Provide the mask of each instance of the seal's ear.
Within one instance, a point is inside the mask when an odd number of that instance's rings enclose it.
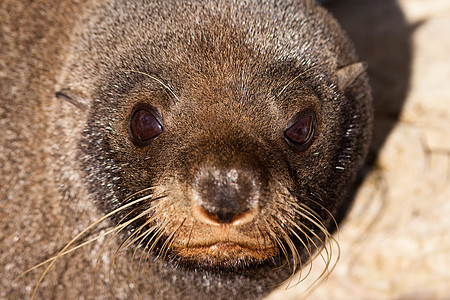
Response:
[[[86,96],[82,93],[78,91],[67,88],[55,93],[55,95],[58,99],[70,102],[72,104],[78,108],[82,110],[86,110],[88,108],[89,104],[89,103]]]
[[[357,77],[367,70],[367,63],[363,62],[357,62],[347,66],[339,68],[337,71],[338,87],[341,90],[345,90],[349,85],[355,81]]]

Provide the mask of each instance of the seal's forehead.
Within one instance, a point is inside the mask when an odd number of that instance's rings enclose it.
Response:
[[[266,56],[270,56],[281,61],[289,59],[320,61],[322,58],[309,55],[314,47],[320,47],[325,54],[330,48],[332,36],[329,26],[321,22],[316,9],[313,1],[306,4],[302,1],[285,1],[276,5],[269,1],[264,1],[255,6],[246,2],[227,1],[218,3],[206,1],[164,1],[156,4],[151,1],[143,3],[137,15],[134,1],[110,1],[95,8],[92,12],[95,16],[86,24],[81,23],[79,29],[79,46],[74,53],[82,63],[94,55],[99,59],[103,67],[123,66],[123,60],[129,64],[142,65],[142,62],[151,64],[156,68],[171,62],[186,65],[194,65],[199,61],[195,55],[207,56],[212,53],[221,54],[212,56],[219,61],[239,57],[246,59],[244,48],[249,48],[251,52]],[[103,18],[106,11],[111,11],[115,18]],[[321,32],[327,36],[326,41],[316,32]],[[205,63],[198,67],[205,68]],[[114,36],[108,33],[115,31]],[[232,64],[233,60],[226,62]]]
[[[227,103],[248,106],[276,101],[276,97],[282,89],[284,96],[289,89],[300,90],[308,80],[297,79],[291,84],[292,78],[327,60],[332,41],[325,42],[308,28],[314,25],[315,31],[326,32],[323,24],[317,24],[317,13],[313,14],[311,7],[316,6],[312,2],[308,4],[287,1],[280,6],[265,2],[256,6],[252,5],[252,14],[248,15],[248,4],[229,1],[224,3],[169,1],[156,5],[151,1],[144,3],[137,15],[132,1],[113,1],[98,6],[95,12],[97,16],[80,34],[79,42],[73,52],[72,82],[80,82],[98,92],[93,98],[119,98],[140,87],[155,89],[169,95],[169,100],[162,103],[171,107],[174,99],[183,97],[191,102],[203,105]],[[119,13],[116,18],[102,18],[105,9]],[[321,56],[309,53],[322,44]],[[162,11],[154,11],[160,5],[167,6]]]

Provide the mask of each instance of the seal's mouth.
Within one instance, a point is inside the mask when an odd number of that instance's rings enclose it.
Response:
[[[278,252],[276,246],[257,246],[242,244],[231,241],[220,241],[202,245],[190,245],[186,246],[177,245],[173,245],[171,251],[180,258],[185,261],[218,266],[229,266],[236,267],[240,265],[247,265],[251,263],[261,263],[275,256]]]

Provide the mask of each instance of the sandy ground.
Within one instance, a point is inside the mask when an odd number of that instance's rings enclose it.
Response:
[[[352,208],[336,237],[340,246],[340,260],[326,281],[313,290],[307,299],[450,299],[450,54],[450,0],[401,0],[396,3],[386,0],[373,0],[371,4],[366,1],[344,1],[331,7],[346,28],[351,28],[349,32],[360,50],[362,59],[369,61],[374,90],[376,114],[376,126],[373,150],[374,166],[360,188]],[[319,259],[315,261],[313,274],[294,288],[282,288],[273,293],[268,299],[303,299],[307,288],[324,268]],[[342,13],[350,5],[354,5],[352,14]]]

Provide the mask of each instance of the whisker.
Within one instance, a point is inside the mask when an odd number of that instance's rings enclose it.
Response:
[[[64,255],[67,249],[76,241],[87,232],[102,222],[106,219],[119,212],[137,203],[144,201],[146,197],[135,200],[120,207],[103,216],[76,235],[71,241],[64,246],[62,250],[60,250],[58,254],[52,258],[48,260],[49,264],[39,279],[35,287],[31,296],[31,299],[34,299],[38,288],[45,276],[58,258]],[[37,267],[33,267],[20,274],[17,279],[23,276],[36,268]]]
[[[165,259],[168,251],[172,245],[174,241],[175,237],[175,235],[178,231],[183,225],[187,218],[184,218],[182,222],[180,224],[169,237],[166,241],[163,246],[163,249],[167,242],[167,246],[165,251],[163,255],[163,259]]]
[[[187,247],[188,247],[191,240],[192,234],[194,228],[194,224],[196,223],[192,222],[191,229],[189,233],[188,240],[186,246]]]
[[[145,261],[146,263],[148,259],[150,254],[158,241],[164,232],[163,231],[167,223],[166,224],[163,220],[162,224],[156,224],[147,229],[139,238],[143,242],[148,236],[152,234],[152,237],[148,239],[147,243],[146,244],[143,248],[143,250],[139,259],[137,272],[140,274],[141,266],[144,255],[145,254],[144,262]],[[168,205],[159,210],[159,214],[160,214],[169,207],[171,206]],[[152,246],[150,246],[150,250],[148,250],[149,246],[152,242]],[[133,256],[134,258],[134,253]]]
[[[148,228],[140,237],[136,239],[137,244],[138,244],[136,248],[135,246],[131,260],[130,269],[132,280],[134,284],[139,295],[140,296],[141,296],[139,291],[137,282],[137,278],[134,274],[133,267],[136,254],[140,246],[140,243],[146,239],[147,239],[147,237],[153,233],[155,226],[151,226],[153,227]],[[140,268],[142,256],[142,254],[141,254],[138,265],[137,271],[138,277],[140,273]],[[137,242],[139,240],[140,238],[140,242]],[[150,223],[149,221],[147,225]],[[144,251],[141,252],[144,253]]]
[[[324,235],[325,240],[323,241],[324,245],[328,239],[333,237],[332,236],[319,218],[311,211],[309,207],[303,205],[298,208],[300,209],[294,208],[293,210],[297,212],[300,216],[304,218],[310,222],[320,230]],[[300,224],[307,229],[314,237],[320,240],[322,239],[314,232],[310,230],[307,226],[302,223]],[[313,240],[310,240],[313,242],[314,246],[317,250],[319,250],[323,249],[323,247],[319,247],[315,244]],[[298,227],[298,225],[294,223],[293,225]],[[299,230],[301,229],[297,227]]]
[[[295,270],[299,267],[301,272],[294,276],[299,276],[295,286],[310,277],[313,272],[313,262],[319,255],[324,263],[323,269],[306,290],[309,293],[317,286],[326,279],[336,266],[340,256],[340,252],[338,243],[328,230],[319,214],[310,207],[301,202],[295,201],[288,201],[292,204],[290,212],[286,212],[281,220],[276,220],[280,224],[285,223],[289,231],[287,234],[281,227],[280,231],[293,256],[292,259],[294,265],[292,268],[293,272],[289,278],[285,280],[288,289],[291,285]],[[302,273],[305,270],[300,253],[293,242],[291,236],[297,239],[307,252],[309,262],[309,266],[306,273]],[[337,223],[333,215],[322,205],[313,199],[307,199],[315,204],[325,211],[331,218],[338,229]],[[302,195],[296,195],[290,191],[287,193],[279,193],[288,199],[292,198],[296,200]],[[337,246],[337,260],[334,260],[335,254],[333,244]],[[281,209],[283,204],[287,201],[283,201],[279,203]],[[305,221],[299,223],[298,218]],[[319,229],[319,234],[313,229]],[[313,227],[309,228],[308,223]]]
[[[312,66],[306,70],[302,72],[296,76],[285,85],[277,95],[278,98],[293,82],[294,82],[300,77],[313,70],[321,66],[329,63],[329,61],[325,61],[325,62],[320,63],[316,65]]]
[[[337,222],[333,214],[326,208],[320,203],[322,197],[320,195],[316,195],[316,193],[310,191],[308,194],[318,200],[311,199],[311,197],[306,198],[311,202],[318,206],[328,214],[332,220],[335,226],[337,234],[339,235],[339,227]],[[307,210],[311,212],[315,215],[317,216],[317,212],[316,214],[311,208],[302,203],[299,204],[304,207]],[[323,191],[321,192],[326,194],[326,192],[319,188],[318,189]]]
[[[277,234],[273,231],[270,225],[268,220],[264,220],[265,224],[266,222],[266,227],[270,235],[275,242],[282,251],[286,260],[286,263],[290,266],[289,256],[285,247],[280,239],[279,239]],[[283,263],[283,265],[279,267],[281,268],[285,265]],[[277,228],[279,226],[274,226],[274,228]]]
[[[116,251],[114,257],[114,265],[121,252],[123,252],[134,244],[138,245],[135,248],[131,259],[130,270],[133,284],[134,283],[138,293],[140,295],[138,288],[137,282],[137,278],[134,274],[135,272],[133,267],[135,258],[140,244],[148,238],[148,236],[152,234],[157,226],[152,226],[144,231],[142,230],[150,224],[157,218],[159,214],[155,213],[155,209],[150,207],[145,210],[138,216],[131,220],[133,222],[146,215],[153,213],[149,219],[148,219],[137,229],[127,239],[121,243],[120,247]],[[140,268],[142,257],[142,253],[139,261],[137,270],[137,274],[141,273],[140,272]],[[158,199],[166,196],[159,196]],[[151,238],[150,240],[147,244],[151,242]],[[166,209],[168,207],[162,209]]]
[[[322,272],[309,286],[304,293],[305,297],[309,296],[318,286],[324,282],[335,268],[339,259],[340,255],[340,249],[338,244],[336,243],[338,247],[338,255],[336,261],[335,261],[330,269],[331,260],[328,260]],[[331,244],[330,247],[331,249]]]
[[[292,209],[300,216],[309,222],[320,230],[327,236],[331,236],[331,235],[320,219],[312,214],[307,210],[301,208],[300,206],[300,210],[294,207]],[[313,233],[315,237],[319,238],[316,233],[312,232],[310,233]]]
[[[148,236],[152,235],[152,237],[148,239],[147,243],[141,248],[143,249],[139,259],[137,271],[138,274],[140,274],[141,270],[141,266],[143,258],[144,258],[144,262],[146,262],[148,253],[146,249],[149,247],[150,243],[153,243],[153,240],[156,235],[155,236],[155,231],[157,231],[158,227],[157,225],[153,226],[152,226],[145,231],[145,235],[143,236],[143,240],[147,239]],[[144,257],[145,254],[145,259]]]
[[[110,234],[114,232],[114,229],[112,229],[83,243],[65,251],[61,253],[61,257],[72,252],[101,238]],[[57,256],[54,256],[38,264],[27,270],[21,274],[15,280],[19,279],[28,273],[52,261],[52,260],[57,258]]]
[[[130,235],[123,241],[122,242],[119,247],[115,252],[113,260],[113,264],[114,266],[118,256],[124,251],[140,237],[134,237],[149,223],[146,223],[150,221],[147,221],[142,225]],[[127,221],[127,226],[137,220],[148,214],[146,213],[148,212],[144,212],[134,218],[128,222]],[[117,234],[119,233],[118,231]]]
[[[310,201],[314,203],[314,204],[318,206],[328,214],[331,218],[336,228],[337,233],[339,234],[339,227],[337,222],[334,216],[330,211],[317,201],[308,198],[308,201]],[[317,214],[310,208],[304,204],[302,203],[299,204],[307,210],[311,212],[315,215],[317,216]]]
[[[169,95],[168,95],[170,98],[175,98],[178,102],[180,101],[177,95],[176,95],[171,87],[163,82],[163,81],[155,76],[152,75],[147,73],[135,70],[129,69],[124,69],[121,71],[126,72],[132,72],[140,74],[148,77],[154,80],[164,87],[165,91],[167,91],[171,94]]]
[[[125,219],[137,209],[133,209],[133,210],[123,217],[116,225],[115,227],[111,230],[115,232],[113,236],[108,239],[106,243],[102,248],[97,258],[96,265],[95,263],[94,271],[92,276],[92,280],[94,283],[95,274],[99,264],[100,258],[105,250],[106,248],[115,237],[128,225],[126,224],[121,224],[124,219]]]
[[[140,190],[126,197],[120,204],[121,205],[125,204],[127,202],[134,197],[140,194],[144,193],[148,191],[154,190],[157,186],[152,186]],[[151,194],[144,196],[145,197],[152,197],[153,195],[154,194]],[[138,199],[143,198],[143,197],[142,197],[141,197]]]
[[[285,242],[287,243],[292,254],[292,259],[293,261],[292,266],[292,270],[290,278],[292,278],[295,274],[298,265],[301,264],[301,259],[299,258],[299,254],[297,250],[297,248],[292,240],[287,233],[283,233]]]
[[[119,255],[119,254],[129,248],[133,243],[139,239],[140,239],[141,235],[139,235],[142,229],[146,226],[153,220],[153,216],[146,220],[145,222],[123,241],[121,243],[119,247],[115,252],[114,258],[115,257]],[[127,222],[127,226],[136,221],[149,214],[147,210],[141,213],[137,216]]]
[[[124,210],[129,207],[141,202],[147,200],[151,195],[140,198],[127,203],[138,192],[132,195],[127,197],[122,203],[126,203],[110,212],[91,224],[79,233],[63,247],[63,249],[59,251],[57,255],[40,263],[25,271],[16,278],[16,280],[22,277],[30,272],[35,269],[48,263],[49,264],[44,271],[37,282],[30,298],[30,299],[34,299],[38,288],[42,282],[45,276],[49,271],[57,259],[82,247],[99,239],[100,238],[112,233],[117,229],[110,230],[105,233],[100,235],[85,242],[70,249],[68,248],[90,230],[110,217]],[[146,191],[153,188],[147,188]]]
[[[156,225],[154,226],[152,226],[146,229],[142,235],[141,241],[145,241],[154,231],[157,227]],[[137,272],[139,275],[141,268],[140,270],[143,254],[147,252],[143,251],[147,248],[152,239],[150,238],[144,247],[143,248],[142,246],[143,250],[140,256],[138,264]],[[135,254],[137,253],[138,247],[136,247],[133,254],[132,259],[133,262],[134,260]],[[131,268],[132,269],[133,269],[132,265]]]
[[[114,263],[116,260],[117,256],[128,248],[138,240],[140,239],[140,236],[136,237],[136,233],[137,234],[146,226],[156,218],[156,214],[151,214],[156,210],[152,208],[147,208],[138,215],[129,220],[125,223],[123,223],[127,226],[142,218],[147,215],[151,215],[151,217],[145,221],[146,222],[142,225],[123,241],[119,247],[116,251],[114,257]],[[159,197],[155,197],[152,201],[153,202],[160,199],[166,197],[164,196],[157,196]]]
[[[298,208],[303,212],[296,212],[301,214],[301,216],[307,219],[315,225],[324,235],[324,239],[321,238],[315,233],[310,230],[309,231],[316,239],[322,240],[323,244],[319,247],[309,235],[305,235],[307,239],[311,241],[316,249],[317,249],[317,253],[313,256],[311,256],[310,265],[310,271],[312,268],[312,262],[320,255],[325,265],[323,271],[319,275],[311,284],[307,289],[305,293],[309,294],[319,285],[328,278],[329,275],[335,268],[340,256],[339,244],[337,242],[324,225],[318,218],[315,212],[305,205],[301,204]],[[332,245],[333,241],[338,248],[338,252],[336,261],[331,266],[333,254],[333,249]],[[294,221],[293,226],[299,230],[303,231]],[[309,274],[303,278],[299,278],[299,283],[305,279]],[[325,257],[324,255],[322,250],[325,250]],[[308,228],[303,224],[301,225],[306,228]]]
[[[304,230],[299,227],[294,221],[290,220],[287,222],[289,222],[295,227],[306,237],[308,244],[299,236],[295,230],[291,230],[292,234],[296,237],[307,251],[311,263],[312,254],[311,250],[310,241],[314,244],[314,241],[308,237]],[[303,267],[301,260],[301,257],[299,257],[300,263],[300,278],[302,277]],[[310,262],[310,267],[307,273],[304,277],[305,279],[311,273],[312,269],[312,265]]]
[[[143,261],[148,262],[150,255],[154,250],[157,245],[158,241],[164,236],[164,229],[169,223],[169,221],[166,221],[166,222],[159,225],[156,231],[156,235],[154,235],[155,239],[154,237],[153,244],[149,247],[151,248],[147,249],[145,259],[145,260]],[[161,259],[159,262],[162,263]],[[159,258],[159,253],[158,256]]]
[[[260,238],[262,239],[263,238],[261,230],[258,225],[257,223],[253,226],[255,226],[256,230],[258,233],[257,237],[256,235],[257,241],[258,249],[260,252],[263,248],[261,243]]]
[[[142,230],[155,220],[159,214],[154,214],[148,219],[137,229],[127,239],[121,243],[120,247],[116,251],[114,257],[115,262],[120,253],[132,246],[130,245],[136,244],[138,245],[133,252],[132,261],[134,260],[135,254],[138,249],[140,243],[146,239],[149,234],[151,234],[152,230],[155,226],[151,226],[150,230],[145,230],[143,233]],[[133,222],[141,218],[146,215],[149,215],[153,209],[149,208],[144,211],[131,222]],[[132,272],[132,265],[131,270]]]

